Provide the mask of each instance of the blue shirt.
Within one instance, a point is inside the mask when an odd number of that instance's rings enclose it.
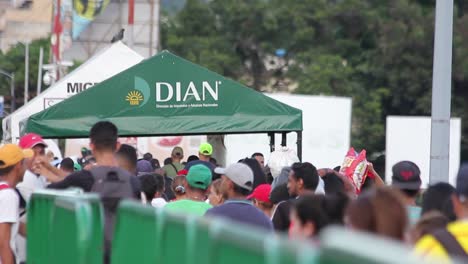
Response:
[[[260,228],[269,230],[273,230],[273,225],[271,221],[264,213],[254,206],[249,202],[245,200],[227,200],[224,204],[210,209],[206,212],[205,216],[209,216],[222,217],[227,218],[231,220],[236,221],[255,226]]]
[[[206,166],[213,172],[215,168],[215,166],[211,163],[206,161],[198,160],[194,160],[186,164],[185,169],[188,170],[192,167],[192,166],[201,164]]]
[[[415,225],[418,221],[421,215],[421,211],[422,211],[421,207],[413,206],[407,206],[407,212],[410,224],[413,225]]]

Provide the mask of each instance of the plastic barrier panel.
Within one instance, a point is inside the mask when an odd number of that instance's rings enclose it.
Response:
[[[238,223],[227,222],[223,225],[219,224],[212,225],[212,234],[214,239],[213,258],[211,263],[236,264],[240,263],[247,264],[267,264],[270,259],[266,253],[271,251],[266,250],[266,244],[267,239],[275,239],[270,233],[245,226]],[[275,246],[275,245],[271,243],[269,244]]]
[[[196,226],[191,226],[187,224],[189,217],[185,215],[167,212],[161,209],[158,214],[159,220],[160,218],[158,232],[160,241],[165,241],[160,245],[159,260],[160,262],[169,263],[187,263],[189,260],[188,248],[189,238],[189,234],[194,230],[189,230],[189,228],[196,228]]]
[[[333,227],[323,231],[320,239],[321,243],[320,263],[327,264],[337,264],[341,263],[356,264],[416,264],[425,263],[412,254],[411,248],[407,248],[401,243],[369,234],[354,232],[337,227]]]
[[[157,210],[150,206],[143,205],[137,202],[125,200],[120,203],[116,220],[113,243],[112,244],[111,263],[116,264],[121,264],[136,263],[141,264],[152,263],[150,264],[158,263],[158,255],[160,243],[157,237],[158,223]],[[182,264],[183,262],[178,263]]]
[[[78,264],[85,264],[89,263],[90,256],[89,247],[92,241],[93,224],[92,209],[90,203],[82,200],[75,200],[70,197],[65,197],[63,198],[58,198],[55,203],[56,207],[52,219],[52,226],[50,236],[45,239],[47,239],[46,243],[53,244],[53,248],[50,254],[50,260],[46,263],[55,264],[63,263]]]
[[[45,243],[45,239],[49,237],[52,226],[52,218],[55,206],[55,201],[57,197],[64,196],[77,196],[83,191],[76,189],[74,190],[61,191],[49,190],[41,190],[33,193],[30,200],[27,210],[27,257],[28,263],[36,264],[49,263],[49,256],[50,248],[54,245],[51,243]]]

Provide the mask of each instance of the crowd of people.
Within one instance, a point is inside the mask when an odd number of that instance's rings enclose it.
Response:
[[[118,131],[115,125],[104,120],[95,124],[90,131],[90,149],[82,149],[82,157],[76,161],[69,158],[57,161],[45,153],[47,145],[39,134],[27,134],[21,138],[18,145],[6,144],[0,147],[0,263],[7,264],[25,262],[24,240],[27,236],[26,208],[34,191],[47,188],[54,189],[80,188],[85,192],[94,192],[100,195],[103,203],[105,219],[105,261],[108,262],[115,216],[119,202],[123,199],[133,199],[150,206],[183,214],[191,214],[209,218],[223,217],[270,232],[285,233],[292,239],[305,239],[310,241],[312,246],[319,245],[321,231],[329,225],[339,225],[349,229],[365,232],[404,243],[422,258],[447,260],[453,258],[468,258],[468,165],[461,165],[455,188],[447,183],[438,183],[422,190],[421,172],[415,162],[401,161],[392,167],[391,185],[386,185],[372,165],[368,164],[369,172],[375,177],[368,177],[359,192],[349,178],[340,173],[340,168],[316,168],[311,162],[299,162],[297,157],[283,164],[270,160],[266,163],[263,153],[257,153],[225,167],[219,166],[213,156],[213,147],[207,142],[199,146],[198,156],[191,156],[185,159],[183,148],[174,147],[170,157],[161,165],[149,152],[139,159],[135,147],[118,143]]]

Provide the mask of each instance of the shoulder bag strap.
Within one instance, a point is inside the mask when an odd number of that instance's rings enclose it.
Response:
[[[443,246],[447,253],[451,256],[466,258],[468,258],[468,254],[467,253],[454,236],[448,230],[444,228],[445,229],[439,229],[432,233],[432,234],[437,240]]]

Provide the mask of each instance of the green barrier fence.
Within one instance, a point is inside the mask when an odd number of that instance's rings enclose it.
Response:
[[[303,245],[299,243],[291,243],[286,237],[280,236],[268,231],[261,230],[248,226],[244,226],[237,223],[231,223],[225,222],[213,233],[214,237],[213,259],[211,263],[235,264],[235,263],[258,264],[295,264],[297,263],[310,264],[318,263],[317,258],[316,247],[310,243]],[[301,252],[307,252],[307,254],[301,255]]]
[[[92,211],[90,203],[80,200],[72,200],[74,198],[66,197],[57,199],[55,202],[54,214],[52,218],[52,229],[48,241],[53,242],[53,250],[50,255],[49,263],[52,264],[66,263],[75,264],[84,264],[89,263],[90,257],[88,250],[92,240],[93,224],[92,215]],[[102,263],[102,258],[99,262]]]
[[[124,263],[207,264],[319,264],[336,264],[340,263],[361,264],[372,264],[423,263],[421,259],[416,258],[409,249],[399,243],[370,235],[348,231],[341,228],[325,229],[320,238],[320,247],[309,241],[291,241],[283,236],[224,220],[203,218],[163,211],[132,201],[122,201],[119,207],[116,219],[114,238],[112,246],[111,263],[116,264]],[[46,192],[33,194],[28,219],[28,263],[102,263],[102,244],[103,238],[102,211],[98,196],[94,195],[79,195],[75,193]],[[63,193],[64,198],[56,198]]]
[[[87,251],[89,255],[87,263],[91,264],[95,264],[102,263],[103,258],[104,254],[104,242],[103,244],[104,236],[104,213],[103,209],[99,195],[95,194],[86,194],[88,195],[78,197],[81,199],[83,199],[90,203],[92,212],[92,235],[91,240],[88,244],[88,251]]]
[[[210,237],[212,237],[211,233],[213,229],[212,225],[216,223],[211,222],[204,218],[191,217],[187,222],[188,238],[187,248],[188,252],[187,257],[188,257],[187,264],[210,263],[214,240]]]
[[[57,199],[70,198],[74,200],[81,201],[89,203],[91,210],[92,222],[91,229],[92,239],[87,243],[88,251],[90,256],[86,263],[102,263],[103,249],[102,243],[103,239],[103,219],[101,203],[98,195],[94,194],[83,194],[81,190],[75,189],[62,191],[50,190],[43,190],[33,193],[27,211],[27,262],[40,264],[43,263],[50,263],[52,257],[56,252],[56,245],[60,243],[67,243],[67,241],[50,240],[51,234],[55,228],[55,224],[53,222],[57,207],[56,204]],[[70,224],[68,224],[70,228],[74,227]]]
[[[158,244],[158,262],[171,263],[187,263],[190,258],[188,250],[189,246],[189,235],[192,230],[188,229],[196,227],[187,224],[188,217],[176,214],[172,214],[161,210],[159,210],[157,215],[158,219],[158,235],[157,240],[163,242]]]
[[[185,215],[159,210],[130,201],[123,201],[119,208],[117,219],[112,251],[112,263],[116,264],[133,262],[139,263],[216,264],[220,263],[227,264],[231,263],[260,264],[310,264],[317,263],[317,254],[313,245],[304,246],[300,244],[290,243],[285,237],[240,224],[218,219],[209,221],[207,219],[189,215]]]
[[[337,264],[341,263],[358,264],[415,264],[426,263],[412,253],[411,249],[406,247],[401,243],[369,234],[355,232],[338,227],[325,229],[320,238],[321,243],[320,258],[320,263],[327,264]]]
[[[137,264],[157,263],[159,242],[157,238],[158,231],[158,219],[156,210],[154,208],[130,201],[122,201],[119,207],[115,225],[114,234],[112,244],[111,263],[116,264],[139,263]]]
[[[72,196],[77,195],[82,192],[79,190],[61,191],[47,190],[42,190],[32,194],[27,210],[27,257],[28,263],[35,263],[39,264],[44,263],[48,263],[50,249],[53,243],[46,243],[46,239],[49,237],[52,227],[51,220],[52,222],[53,211],[55,207],[55,198],[62,196]]]

